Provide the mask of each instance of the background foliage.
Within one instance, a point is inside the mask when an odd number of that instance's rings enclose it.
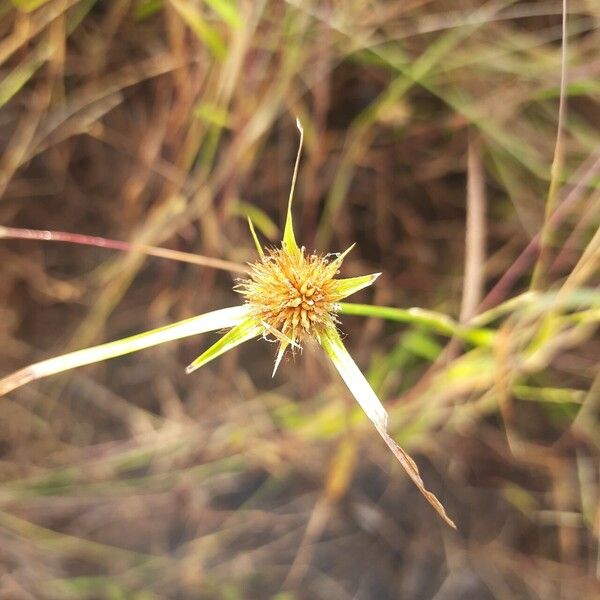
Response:
[[[594,0],[569,0],[567,106],[562,147],[551,187],[558,123],[561,63],[561,3],[463,0],[284,2],[239,0],[15,0],[0,4],[0,223],[6,226],[64,230],[146,243],[242,262],[255,259],[245,217],[250,214],[264,240],[279,240],[297,141],[294,119],[299,115],[307,133],[299,180],[297,234],[307,247],[333,253],[359,242],[345,264],[345,277],[382,270],[384,276],[361,299],[397,308],[420,307],[434,313],[390,311],[381,319],[342,318],[346,342],[389,409],[393,434],[417,458],[428,486],[442,499],[459,527],[455,534],[437,518],[354,407],[344,387],[309,349],[270,378],[274,348],[257,341],[187,377],[183,369],[210,341],[204,335],[33,384],[0,400],[0,595],[4,598],[279,598],[475,598],[592,598],[598,595],[600,512],[598,338],[599,183],[600,7]],[[5,239],[0,243],[0,349],[2,375],[40,358],[142,331],[236,302],[230,273],[104,249]],[[486,331],[466,338],[452,323],[462,320]]]

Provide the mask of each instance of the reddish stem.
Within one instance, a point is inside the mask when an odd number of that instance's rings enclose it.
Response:
[[[247,268],[243,265],[228,261],[175,250],[109,239],[101,237],[67,232],[29,229],[6,227],[0,226],[0,238],[24,239],[70,243],[92,246],[122,251],[138,251],[153,256],[175,260],[224,270],[237,273],[247,273]]]

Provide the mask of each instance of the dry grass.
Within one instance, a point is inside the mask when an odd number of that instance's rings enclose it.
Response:
[[[449,339],[443,324],[401,312],[366,321],[343,315],[346,342],[390,411],[390,432],[426,466],[423,477],[456,518],[457,534],[437,519],[357,413],[344,390],[311,352],[282,364],[275,380],[270,379],[274,348],[256,341],[187,377],[183,369],[210,340],[194,338],[27,386],[0,400],[0,596],[4,598],[127,599],[187,598],[594,599],[600,592],[600,405],[598,321],[600,90],[600,11],[597,2],[569,0],[567,65],[560,156],[556,158],[561,80],[561,1],[262,2],[218,0],[15,0],[0,5],[0,225],[104,236],[242,263],[255,258],[245,219],[250,213],[261,237],[279,240],[297,141],[294,118],[299,115],[306,129],[305,152],[298,179],[299,238],[324,253],[359,243],[345,263],[345,276],[383,271],[370,297],[376,304],[429,309],[491,330],[480,338]],[[0,376],[45,357],[141,331],[235,302],[232,273],[132,253],[27,240],[0,241]]]

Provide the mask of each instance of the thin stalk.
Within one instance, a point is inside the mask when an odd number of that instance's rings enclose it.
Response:
[[[23,239],[58,242],[78,244],[129,252],[138,252],[152,256],[223,270],[236,273],[247,273],[248,269],[244,265],[230,261],[164,248],[116,240],[95,236],[59,231],[53,231],[17,228],[0,226],[0,238],[11,239]]]
[[[540,246],[538,258],[534,268],[530,289],[540,289],[547,261],[548,247],[552,241],[552,216],[555,211],[559,186],[564,163],[564,125],[566,110],[566,87],[567,55],[567,0],[562,0],[562,36],[561,59],[560,92],[557,132],[553,159],[550,176],[550,181],[545,210],[545,216],[540,239]]]
[[[484,174],[481,152],[480,140],[471,135],[468,142],[467,194],[466,201],[467,206],[466,219],[465,261],[460,319],[460,323],[464,323],[474,316],[483,296],[485,277],[486,216],[486,198]]]
[[[460,324],[444,314],[419,308],[400,309],[401,308],[349,303],[339,303],[341,314],[380,318],[398,322],[415,324],[426,327],[446,336],[458,338],[478,346],[488,346],[492,344],[495,332],[489,329],[468,327]]]

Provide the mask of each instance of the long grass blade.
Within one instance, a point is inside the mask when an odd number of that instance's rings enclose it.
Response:
[[[261,326],[253,319],[249,318],[238,324],[209,348],[186,368],[186,373],[190,373],[194,371],[228,351],[245,342],[257,337],[261,334],[262,330]]]
[[[423,495],[448,525],[456,529],[454,522],[450,519],[441,503],[434,494],[426,489],[416,464],[412,459],[393,439],[387,431],[387,413],[374,391],[346,349],[337,331],[333,329],[324,336],[321,342],[324,349],[332,361],[348,388],[376,428],[379,433],[417,487]]]
[[[62,355],[30,365],[11,374],[0,380],[0,396],[4,395],[13,390],[32,381],[75,368],[131,353],[160,344],[202,333],[237,326],[247,315],[247,308],[243,305],[218,310],[200,315],[169,325],[119,340]]]
[[[285,226],[283,236],[283,247],[290,253],[299,253],[299,248],[297,244],[293,227],[292,206],[299,165],[303,143],[304,131],[299,119],[295,121],[300,134],[300,139],[295,163],[291,186],[288,203]]]
[[[477,346],[489,346],[493,343],[495,332],[490,329],[470,327],[461,325],[445,314],[415,307],[407,309],[342,302],[338,305],[342,314],[379,318],[404,323],[408,323],[425,327],[443,335],[454,337],[467,341]]]
[[[347,351],[337,331],[333,329],[321,337],[321,345],[330,358],[346,384],[368,417],[376,427],[386,430],[388,417],[387,411],[356,364]]]

